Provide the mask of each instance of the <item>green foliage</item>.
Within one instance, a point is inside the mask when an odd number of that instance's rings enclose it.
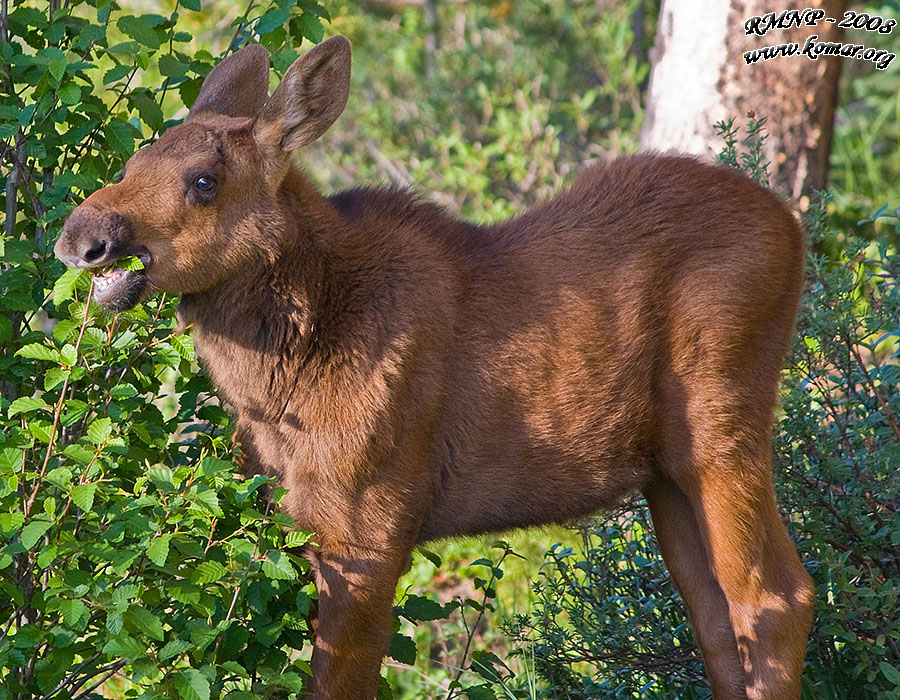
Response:
[[[900,254],[882,240],[869,241],[853,237],[837,261],[815,253],[809,259],[809,290],[803,301],[798,322],[801,331],[790,358],[783,417],[777,443],[780,458],[782,507],[791,515],[793,537],[816,582],[818,608],[808,659],[805,692],[810,698],[895,698],[900,692],[900,524],[900,355]],[[826,200],[813,211],[808,225],[815,243],[834,236],[823,213]],[[900,220],[887,216],[895,237],[900,231]]]
[[[316,164],[316,174],[331,186],[345,186],[355,181],[384,181],[420,189],[452,212],[483,221],[505,218],[554,193],[584,162],[635,149],[642,114],[640,92],[650,69],[640,58],[650,38],[634,35],[632,19],[641,4],[635,1],[599,4],[590,0],[546,2],[438,3],[437,26],[428,25],[419,6],[378,13],[367,3],[346,2],[339,11],[355,46],[353,84],[349,105],[339,121],[305,159]],[[567,60],[547,60],[565,46]],[[435,48],[428,48],[428,36],[433,35]]]
[[[829,207],[835,231],[833,238],[842,244],[847,229],[856,228],[855,235],[872,236],[875,231],[858,229],[855,223],[885,202],[897,204],[900,163],[900,95],[896,58],[886,70],[874,70],[863,61],[842,61],[841,93],[836,115],[829,179],[834,202]],[[896,52],[896,37],[863,30],[850,30],[843,42]],[[853,9],[872,15],[900,19],[900,3],[896,0],[868,0]],[[900,241],[893,227],[888,224],[878,227],[877,236],[897,247]]]
[[[505,625],[506,631],[520,642],[536,671],[554,691],[538,697],[595,698],[674,697],[691,699],[710,698],[709,692],[703,689],[704,669],[682,606],[651,534],[649,511],[644,504],[636,502],[620,509],[613,517],[579,527],[580,546],[554,545],[547,553],[540,577],[533,583],[537,601],[529,612],[517,615]]]
[[[246,700],[303,695],[310,633],[307,622],[314,593],[305,560],[290,548],[306,543],[307,533],[285,532],[293,523],[274,507],[283,493],[265,477],[242,478],[232,451],[229,418],[194,365],[192,339],[176,331],[173,300],[162,297],[117,316],[102,311],[91,302],[92,278],[86,271],[64,270],[51,251],[62,221],[81,197],[109,181],[135,149],[173,122],[167,117],[190,105],[215,59],[209,51],[192,49],[193,36],[182,28],[181,17],[201,9],[197,0],[181,0],[168,15],[130,15],[104,0],[53,5],[11,2],[0,48],[3,100],[0,109],[4,227],[0,245],[0,589],[0,698],[8,700],[94,698],[115,680],[119,697]],[[303,38],[320,39],[323,9],[314,2],[280,2],[251,6],[225,29],[233,47],[253,35],[273,51],[276,69],[288,66]],[[155,85],[147,77],[157,72],[164,77]]]

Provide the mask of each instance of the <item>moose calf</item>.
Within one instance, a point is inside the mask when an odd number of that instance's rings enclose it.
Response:
[[[770,477],[771,422],[780,372],[802,283],[804,233],[780,200],[738,173],[683,157],[640,155],[589,169],[558,196],[510,221],[485,227],[458,221],[406,191],[361,188],[324,198],[292,163],[291,152],[317,139],[340,116],[349,94],[350,42],[338,35],[309,50],[292,65],[271,97],[267,95],[269,56],[259,45],[243,48],[211,70],[187,118],[129,160],[121,181],[91,194],[69,217],[55,250],[65,264],[95,270],[95,301],[109,309],[123,311],[153,291],[181,294],[179,314],[191,326],[204,366],[236,414],[236,433],[249,468],[273,475],[289,490],[283,505],[299,527],[316,532],[319,546],[310,550],[320,597],[311,694],[317,700],[372,700],[388,642],[394,589],[414,546],[427,540],[580,519],[636,490],[646,495],[664,557],[688,608],[716,700],[797,700],[814,590],[779,517]],[[135,254],[146,269],[123,272],[114,263]]]

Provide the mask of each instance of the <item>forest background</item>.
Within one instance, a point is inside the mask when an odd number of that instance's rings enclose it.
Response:
[[[174,300],[155,297],[134,311],[111,317],[87,302],[91,279],[63,269],[51,249],[65,216],[85,195],[113,179],[131,153],[184,115],[212,64],[243,41],[260,41],[271,50],[276,73],[321,37],[341,32],[354,42],[353,85],[346,112],[324,138],[300,155],[307,173],[327,191],[362,183],[409,185],[455,214],[481,222],[503,219],[550,195],[590,164],[639,150],[659,3],[648,0],[599,1],[255,2],[21,2],[2,0],[0,133],[4,216],[0,272],[0,698],[174,697],[190,700],[296,697],[304,687],[312,589],[303,560],[290,551],[308,535],[282,533],[284,518],[260,495],[263,479],[242,480],[232,462],[229,419],[194,360],[190,337],[174,331]],[[827,195],[810,194],[803,208],[810,233],[809,282],[785,376],[774,457],[780,500],[793,538],[817,584],[818,608],[804,682],[804,698],[896,698],[900,687],[900,365],[900,255],[900,81],[898,69],[847,59],[843,64]],[[637,500],[595,522],[489,539],[439,543],[417,554],[398,591],[397,628],[380,694],[386,698],[708,698],[701,664],[681,604],[659,559],[645,507]],[[721,161],[765,181],[763,113],[720,125]],[[844,40],[890,50],[893,35],[859,30]],[[861,3],[856,11],[886,18],[900,18],[898,2]]]

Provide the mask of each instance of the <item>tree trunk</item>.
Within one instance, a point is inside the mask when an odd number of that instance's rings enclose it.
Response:
[[[653,65],[648,93],[647,110],[641,137],[642,149],[683,151],[711,158],[721,148],[722,140],[715,135],[714,123],[733,117],[742,120],[750,112],[767,119],[766,157],[769,161],[770,184],[805,208],[812,190],[825,188],[842,57],[822,56],[815,61],[799,54],[746,63],[744,52],[765,47],[797,43],[802,50],[809,36],[817,34],[816,42],[841,41],[842,30],[820,18],[814,26],[772,28],[763,36],[745,33],[745,21],[754,16],[763,16],[768,12],[814,7],[823,9],[827,18],[842,19],[847,0],[816,0],[812,2],[786,0],[776,7],[761,0],[663,0],[652,57]]]

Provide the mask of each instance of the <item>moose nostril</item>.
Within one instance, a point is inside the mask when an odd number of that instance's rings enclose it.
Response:
[[[102,240],[97,241],[93,241],[91,247],[86,250],[83,256],[85,261],[90,263],[99,260],[107,251],[107,242]]]

